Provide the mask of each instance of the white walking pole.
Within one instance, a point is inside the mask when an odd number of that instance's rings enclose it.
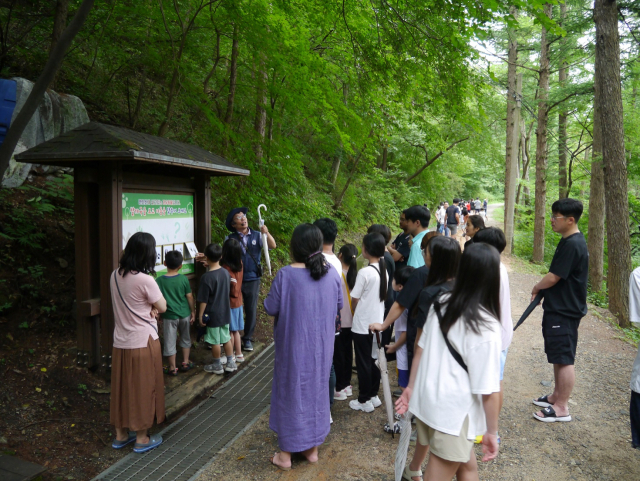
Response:
[[[269,250],[267,242],[267,234],[262,233],[263,248],[266,266],[267,266],[270,276],[271,274],[271,267],[269,254]],[[261,204],[258,206],[259,224],[260,229],[264,225],[264,221],[261,215],[260,209],[263,208],[266,212],[267,208],[265,204]]]

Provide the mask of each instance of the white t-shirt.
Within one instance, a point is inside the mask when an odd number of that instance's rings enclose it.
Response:
[[[352,328],[353,316],[351,308],[352,303],[350,294],[346,280],[348,270],[341,270],[343,293],[343,298],[345,301],[341,310],[341,326],[345,328]]]
[[[358,272],[355,285],[351,293],[352,298],[359,299],[353,317],[352,332],[359,334],[368,334],[368,326],[373,323],[382,323],[384,319],[384,301],[380,301],[380,283],[379,264],[372,266],[368,266],[363,268]]]
[[[510,290],[508,273],[506,268],[502,262],[500,262],[500,290],[499,297],[501,309],[500,319],[502,327],[501,339],[502,341],[502,351],[506,350],[510,346],[513,336],[513,323],[511,315]]]
[[[331,254],[325,253],[323,253],[324,256],[328,263],[334,267],[338,273],[340,276],[342,272],[342,264],[336,255],[332,253]]]
[[[631,272],[630,281],[629,308],[630,320],[636,327],[640,327],[640,267]],[[640,393],[640,347],[632,369],[630,388],[636,393]]]
[[[487,313],[481,314],[488,322],[480,326],[480,333],[476,334],[465,326],[464,322],[458,320],[449,330],[448,339],[467,365],[468,374],[457,362],[449,351],[443,337],[435,310],[431,308],[419,344],[423,351],[415,380],[414,389],[408,409],[423,422],[437,431],[456,436],[460,434],[465,418],[469,415],[469,426],[466,438],[470,440],[486,432],[486,418],[483,410],[482,395],[501,391],[499,378],[501,345],[499,322]],[[443,315],[446,310],[444,305],[441,310]]]
[[[406,342],[396,351],[396,363],[397,369],[402,370],[408,370],[408,360],[407,347]],[[408,309],[405,309],[398,319],[395,321],[394,325],[396,340],[399,338],[402,332],[406,332],[407,328]]]
[[[443,224],[444,222],[445,208],[442,206],[437,210],[436,214],[436,218],[438,223]]]

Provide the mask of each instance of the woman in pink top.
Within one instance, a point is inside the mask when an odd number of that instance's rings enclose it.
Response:
[[[162,443],[162,437],[158,435],[149,436],[148,430],[152,427],[155,418],[159,424],[165,419],[164,390],[161,349],[155,316],[166,311],[166,302],[153,277],[156,258],[155,239],[149,233],[137,232],[129,239],[119,263],[119,268],[111,274],[110,283],[115,325],[112,358],[110,421],[116,427],[116,436],[111,447],[119,449],[135,441],[134,451],[140,453],[153,449]]]

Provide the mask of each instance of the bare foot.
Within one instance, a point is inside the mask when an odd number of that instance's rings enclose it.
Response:
[[[287,471],[291,469],[291,459],[289,458],[288,462],[280,459],[280,455],[283,453],[275,453],[273,457],[270,460],[272,464],[282,470],[283,470]]]
[[[300,453],[308,460],[308,462],[313,464],[318,462],[318,447],[314,447]]]

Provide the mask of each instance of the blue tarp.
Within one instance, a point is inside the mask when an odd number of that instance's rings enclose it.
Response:
[[[0,79],[0,145],[4,140],[10,125],[12,117],[16,104],[16,92],[17,86],[15,80]]]

